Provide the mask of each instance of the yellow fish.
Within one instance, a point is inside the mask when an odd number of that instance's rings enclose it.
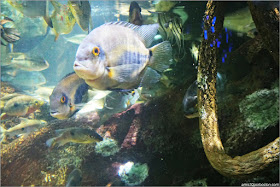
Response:
[[[4,128],[0,126],[1,139],[4,141],[6,141],[6,136],[13,137],[17,135],[26,135],[48,124],[47,123],[47,122],[43,120],[30,120],[26,118],[20,118],[21,122],[21,123],[15,126],[8,129],[4,129]]]
[[[44,103],[44,101],[37,99],[31,96],[25,95],[20,95],[12,98],[6,102],[4,107],[3,110],[7,116],[24,116],[33,112],[40,108]]]
[[[82,30],[87,31],[89,30],[89,26],[90,24],[92,28],[91,13],[91,9],[90,4],[88,0],[73,0],[69,0],[68,3],[69,6],[71,10],[74,17],[75,17],[76,21],[81,28]]]
[[[43,17],[48,26],[52,28],[53,26],[50,18],[49,17],[49,10],[48,12],[49,6],[49,0],[43,1],[29,1],[25,0],[25,1],[12,0],[8,0],[9,3],[15,8],[19,11],[26,16],[33,18],[38,17]]]
[[[76,54],[76,59],[74,63],[74,70],[78,76],[84,79],[89,86],[101,90],[114,90],[127,92],[139,87],[144,75],[147,66],[161,72],[168,68],[172,61],[172,50],[171,45],[167,40],[148,49],[157,33],[159,25],[155,24],[138,26],[125,22],[112,22],[104,24],[90,32],[80,45]]]
[[[55,34],[55,42],[58,38],[59,34],[67,34],[71,32],[76,22],[76,21],[68,5],[64,5],[56,1],[51,1],[52,5],[53,5],[55,10],[53,12],[51,16],[52,24],[53,22],[53,27]]]
[[[81,143],[86,144],[98,142],[103,140],[103,138],[97,133],[93,130],[88,129],[76,128],[69,128],[65,129],[60,129],[55,131],[55,133],[59,136],[50,139],[46,141],[46,145],[51,148],[57,144],[58,146],[59,147],[64,145],[70,142],[77,143]]]

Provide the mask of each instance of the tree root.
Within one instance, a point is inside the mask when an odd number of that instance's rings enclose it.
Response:
[[[199,120],[200,132],[205,153],[211,165],[221,174],[227,177],[249,177],[273,164],[279,160],[279,137],[267,145],[257,150],[241,156],[237,156],[233,158],[226,154],[219,135],[217,111],[216,98],[216,78],[217,72],[216,68],[217,64],[217,47],[214,42],[217,38],[222,29],[224,16],[223,11],[225,2],[209,1],[207,4],[207,9],[205,13],[204,24],[204,39],[201,44],[199,55],[198,80],[198,104],[200,116]],[[213,25],[215,29],[215,32],[211,32]]]

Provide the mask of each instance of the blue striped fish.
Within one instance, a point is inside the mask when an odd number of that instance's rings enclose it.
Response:
[[[159,25],[155,24],[138,26],[125,22],[111,22],[102,25],[96,28],[87,35],[78,48],[74,65],[74,70],[78,76],[85,80],[88,85],[96,89],[103,90],[114,90],[126,92],[139,87],[148,66],[160,72],[161,72],[168,68],[172,61],[172,50],[171,45],[167,40],[148,49],[157,33]]]

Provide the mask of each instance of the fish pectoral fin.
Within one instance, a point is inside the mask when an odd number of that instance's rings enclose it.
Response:
[[[58,41],[57,40],[59,36],[59,35],[55,30],[55,37],[54,41]]]
[[[75,109],[81,110],[79,109],[83,108],[83,106],[87,103],[78,103],[80,104],[75,104]]]
[[[142,70],[142,66],[141,66],[137,64],[123,64],[125,65],[121,65],[113,67],[108,67],[106,68],[108,72],[108,77],[119,82],[133,82],[135,78],[139,77],[138,76],[138,72],[141,68]]]

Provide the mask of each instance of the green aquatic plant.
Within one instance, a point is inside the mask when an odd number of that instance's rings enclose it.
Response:
[[[271,90],[265,89],[257,91],[247,96],[240,102],[239,107],[240,111],[244,116],[246,118],[246,122],[250,128],[252,128],[256,130],[263,130],[269,127],[274,126],[278,124],[279,118],[279,88],[277,87]]]
[[[118,152],[119,152],[120,148],[118,146],[117,141],[116,141],[112,139],[107,138],[102,141],[97,143],[95,147],[95,152],[98,154],[100,154],[105,157],[114,155],[115,154]]]
[[[121,178],[122,181],[125,182],[126,185],[132,186],[141,184],[147,177],[149,168],[148,168],[147,164],[140,164],[138,163],[134,164],[133,162],[129,162],[125,164],[121,166],[120,165],[119,173],[118,173]]]

